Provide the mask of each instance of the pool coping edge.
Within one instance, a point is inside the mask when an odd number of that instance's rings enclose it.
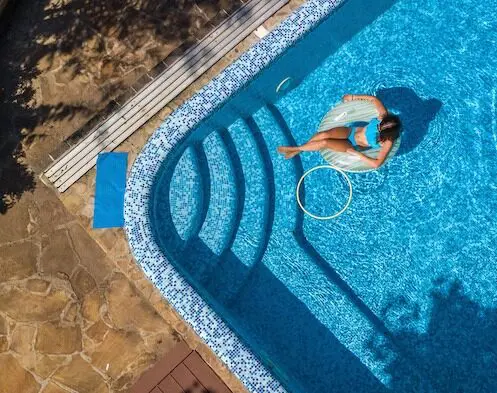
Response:
[[[240,380],[250,392],[286,392],[283,386],[259,360],[256,356],[238,337],[166,258],[155,241],[153,236],[149,218],[149,199],[156,175],[162,163],[174,147],[178,143],[200,122],[211,114],[290,47],[304,36],[342,4],[346,0],[309,0],[293,12],[265,37],[251,47],[235,61],[168,117],[153,134],[137,158],[131,170],[126,189],[124,209],[125,229],[132,254],[147,276],[176,310],[201,338]]]

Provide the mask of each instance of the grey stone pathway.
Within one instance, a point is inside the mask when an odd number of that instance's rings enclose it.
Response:
[[[139,375],[167,353],[178,341],[183,340],[203,357],[234,393],[247,392],[241,384],[177,314],[144,275],[131,256],[123,230],[92,230],[91,225],[93,207],[95,172],[91,171],[61,196],[36,180],[54,146],[81,126],[108,98],[111,90],[130,83],[145,69],[172,51],[182,39],[195,36],[205,21],[214,16],[224,7],[231,7],[239,0],[179,1],[180,6],[167,21],[177,30],[177,41],[159,34],[164,21],[149,24],[140,30],[131,27],[125,32],[111,28],[113,23],[134,13],[129,4],[152,5],[146,1],[105,2],[120,5],[123,10],[94,25],[87,13],[76,11],[88,6],[88,0],[39,0],[30,2],[19,0],[20,4],[33,6],[15,17],[26,24],[15,27],[7,39],[0,39],[0,65],[3,71],[0,80],[4,105],[0,105],[0,119],[5,126],[0,139],[0,196],[5,197],[0,209],[0,393],[127,392]],[[258,39],[252,34],[162,111],[117,149],[130,152],[130,165],[150,135],[167,115]],[[268,30],[304,1],[293,0],[265,24]],[[69,16],[76,19],[73,32],[56,23],[66,23]],[[45,32],[32,43],[32,32]],[[149,19],[153,21],[153,10],[147,9]],[[103,18],[108,11],[95,9]],[[65,46],[69,39],[74,46]],[[51,19],[43,22],[47,13]],[[94,35],[85,31],[93,28]]]

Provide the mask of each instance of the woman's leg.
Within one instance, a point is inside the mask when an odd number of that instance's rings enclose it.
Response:
[[[324,131],[316,133],[309,141],[317,141],[327,139],[348,139],[349,136],[351,131],[351,128],[347,127],[336,127],[329,130]]]
[[[289,159],[292,158],[301,152],[315,151],[319,151],[323,149],[330,149],[339,152],[346,152],[348,148],[353,148],[352,144],[346,139],[326,139],[324,140],[314,141],[310,141],[305,144],[298,147],[294,147],[291,151],[284,152],[286,153],[285,158]]]
[[[336,127],[329,130],[316,133],[315,135],[311,137],[307,143],[320,141],[324,140],[333,139],[343,140],[348,138],[350,134],[351,129],[347,127]],[[283,146],[278,147],[278,152],[285,154],[291,154],[298,151],[298,147]]]
[[[326,139],[319,141],[313,142],[309,142],[299,147],[298,146],[298,151],[302,152],[303,151],[318,151],[324,149],[330,149],[339,152],[346,152],[346,150],[353,147],[349,141],[345,139]]]

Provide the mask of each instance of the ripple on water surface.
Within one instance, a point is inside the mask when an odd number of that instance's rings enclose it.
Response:
[[[234,138],[245,179],[247,193],[240,228],[252,228],[266,216],[268,233],[258,232],[265,255],[240,269],[248,278],[231,310],[252,335],[246,340],[266,345],[263,352],[280,363],[276,366],[295,377],[309,392],[320,391],[323,366],[332,373],[337,386],[344,387],[351,378],[326,363],[334,356],[311,345],[324,336],[329,344],[335,339],[353,354],[343,362],[357,365],[357,360],[394,391],[406,391],[406,367],[400,363],[403,358],[416,365],[423,381],[431,381],[439,391],[497,391],[494,351],[489,346],[494,340],[497,300],[497,217],[497,56],[493,55],[497,38],[497,2],[413,0],[367,2],[363,0],[348,0],[341,9],[352,17],[341,22],[357,23],[364,13],[353,4],[383,5],[382,12],[343,42],[327,46],[322,43],[335,32],[326,21],[313,36],[323,39],[308,42],[310,60],[320,56],[319,67],[303,79],[269,108],[260,109],[244,126],[250,135]],[[392,112],[399,114],[403,123],[402,143],[397,156],[376,172],[349,175],[355,192],[349,210],[333,221],[317,221],[296,210],[295,185],[303,172],[324,162],[318,153],[305,153],[290,162],[275,154],[276,145],[306,142],[314,133],[323,116],[345,93],[377,95]],[[324,170],[312,173],[305,181],[303,198],[307,209],[317,215],[332,215],[346,203],[349,186],[338,173]],[[313,350],[281,354],[291,342],[299,345],[297,330],[318,336],[303,342]],[[181,207],[181,197],[187,204],[198,186],[194,181],[188,192],[171,197],[175,214],[195,213]],[[226,187],[217,184],[219,201],[233,204],[234,194],[227,178],[213,175],[214,181],[227,182]],[[271,213],[251,205],[259,200],[272,208]],[[235,248],[250,238],[240,229]],[[290,71],[275,69],[275,80],[280,81]],[[189,221],[176,219],[176,225],[187,228]],[[366,375],[360,365],[354,369],[357,375]],[[293,316],[303,317],[289,329]],[[303,369],[317,359],[319,367]],[[256,173],[260,184],[249,178]],[[253,210],[254,221],[246,217]],[[391,333],[386,340],[383,328]]]

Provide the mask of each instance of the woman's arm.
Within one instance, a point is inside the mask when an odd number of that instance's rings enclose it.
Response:
[[[354,100],[363,100],[368,101],[374,104],[378,112],[378,119],[380,120],[387,115],[388,112],[383,104],[377,97],[369,95],[359,95],[347,94],[343,96],[343,101],[346,102]]]
[[[371,158],[362,153],[351,148],[346,151],[351,154],[357,155],[360,159],[368,164],[373,168],[379,168],[384,162],[389,153],[393,145],[393,141],[388,140],[383,142],[379,153],[376,159]]]

